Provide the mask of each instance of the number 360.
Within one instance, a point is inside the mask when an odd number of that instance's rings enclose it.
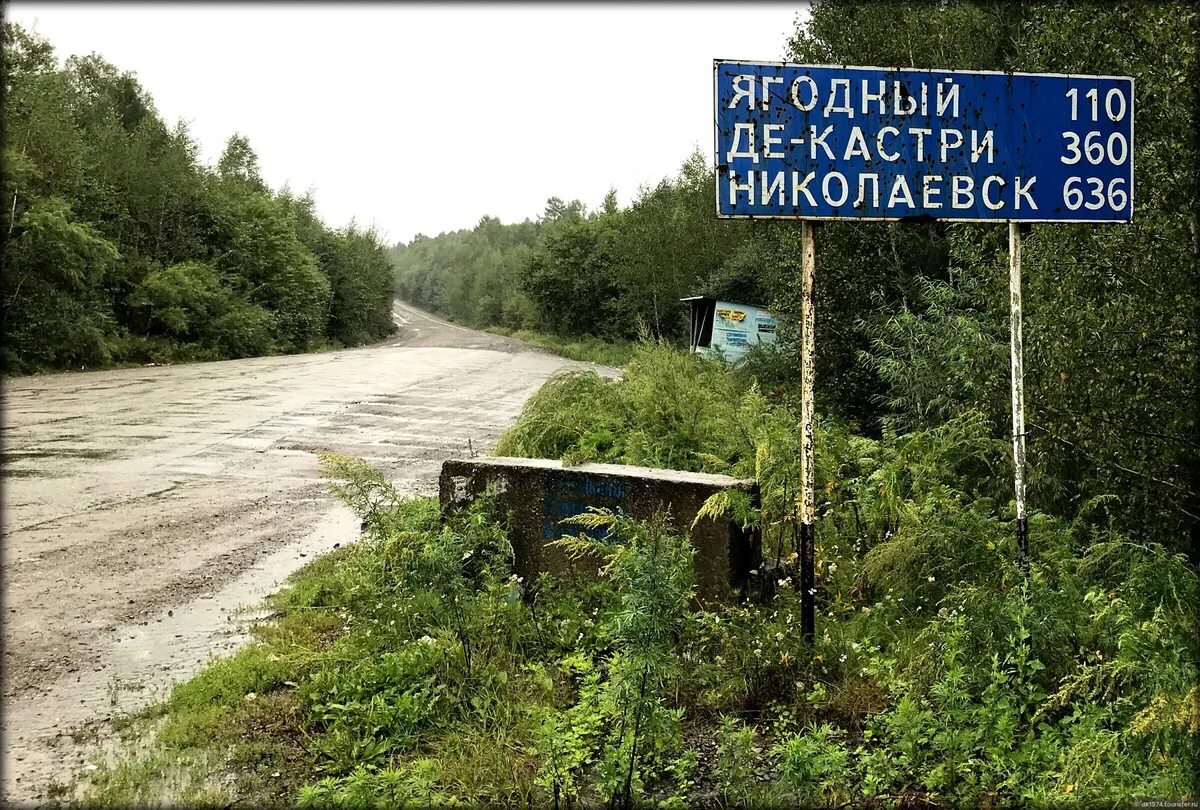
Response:
[[[1101,132],[1095,131],[1088,132],[1083,141],[1083,148],[1080,150],[1080,136],[1071,130],[1061,133],[1067,142],[1064,146],[1068,153],[1060,158],[1061,162],[1068,165],[1079,163],[1085,156],[1088,163],[1098,165],[1106,159],[1116,165],[1123,164],[1128,156],[1128,144],[1124,135],[1119,132],[1111,133],[1105,143]]]

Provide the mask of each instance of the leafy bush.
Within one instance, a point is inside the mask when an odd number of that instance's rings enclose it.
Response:
[[[495,454],[622,463],[699,471],[736,454],[743,434],[735,419],[737,403],[746,383],[726,373],[720,364],[674,350],[664,343],[644,342],[638,346],[619,383],[608,381],[593,372],[567,371],[555,376],[527,402],[516,424],[499,440]]]

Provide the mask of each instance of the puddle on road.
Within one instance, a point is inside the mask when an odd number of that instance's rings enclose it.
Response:
[[[110,449],[75,448],[63,448],[50,450],[15,450],[0,452],[0,463],[7,464],[15,461],[61,457],[80,458],[92,460],[101,460],[114,456],[118,451]]]
[[[14,469],[9,466],[2,466],[0,469],[0,477],[34,478],[39,477],[56,477],[45,471],[37,469]]]
[[[112,715],[136,711],[168,695],[173,684],[198,672],[211,658],[228,656],[250,639],[249,626],[266,616],[261,600],[281,586],[286,577],[319,555],[359,537],[359,520],[340,504],[327,513],[310,534],[276,551],[263,555],[237,578],[220,589],[146,620],[122,626],[99,641],[105,645],[103,670],[69,674],[44,688],[41,697],[20,701],[20,708],[4,713],[4,773],[3,794],[5,803],[43,799],[50,782],[65,784],[86,771],[90,747],[73,743],[71,732],[91,725],[106,730]]]

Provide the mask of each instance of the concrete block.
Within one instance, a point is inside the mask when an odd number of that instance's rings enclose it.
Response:
[[[696,549],[694,561],[698,597],[702,600],[726,598],[731,588],[740,588],[760,561],[761,543],[756,533],[744,531],[732,521],[706,518],[690,529],[698,510],[710,496],[723,490],[739,490],[758,498],[757,482],[751,479],[622,465],[584,464],[567,467],[554,460],[498,457],[447,460],[443,465],[439,483],[440,504],[444,515],[471,502],[491,485],[499,494],[498,508],[506,515],[509,535],[514,551],[516,573],[532,584],[542,570],[563,578],[596,574],[595,561],[574,561],[562,550],[546,544],[561,537],[578,535],[583,528],[559,523],[563,518],[584,512],[588,506],[618,508],[637,519],[649,519],[658,511],[666,512],[675,531],[688,534]]]

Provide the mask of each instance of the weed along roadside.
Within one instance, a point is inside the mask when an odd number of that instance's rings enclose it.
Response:
[[[610,463],[757,480],[758,500],[724,488],[704,500],[704,514],[761,532],[762,566],[772,585],[697,605],[697,547],[683,522],[602,505],[558,525],[569,530],[545,539],[554,551],[598,563],[597,578],[547,571],[525,580],[513,569],[519,540],[504,501],[520,488],[487,492],[444,515],[436,499],[404,495],[365,461],[327,454],[321,461],[335,491],[364,520],[363,538],[309,564],[268,600],[275,617],[254,627],[256,642],[213,664],[127,725],[141,748],[96,770],[84,792],[94,802],[129,805],[165,795],[185,803],[359,807],[403,805],[664,806],[717,805],[773,806],[1042,804],[1117,805],[1137,796],[1193,795],[1197,690],[1194,663],[1198,578],[1181,557],[1122,535],[1100,518],[1064,521],[1035,512],[1029,517],[1043,545],[1025,578],[1014,558],[1011,524],[995,506],[1010,483],[999,460],[1008,448],[972,413],[935,429],[865,438],[831,417],[817,419],[816,635],[810,649],[802,643],[796,575],[797,412],[789,394],[765,395],[748,374],[661,345],[643,344],[617,382],[575,370],[550,379],[495,448],[502,456],[567,462],[475,460],[476,469],[594,471]],[[592,496],[612,498],[613,488],[593,485]]]

